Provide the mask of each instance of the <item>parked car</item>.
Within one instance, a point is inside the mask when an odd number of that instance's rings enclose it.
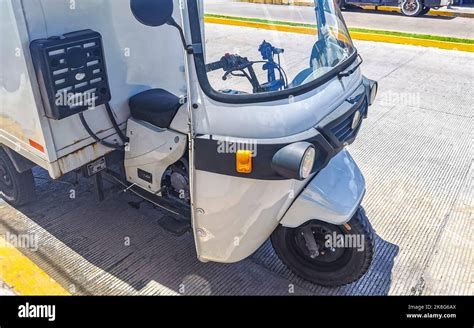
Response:
[[[441,7],[448,6],[452,4],[454,0],[336,0],[340,8],[343,8],[347,5],[353,4],[354,5],[363,5],[386,6],[394,6],[399,7],[402,14],[406,16],[420,16],[428,13],[430,9],[437,9]]]

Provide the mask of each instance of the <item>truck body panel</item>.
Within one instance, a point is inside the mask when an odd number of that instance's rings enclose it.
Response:
[[[42,97],[40,93],[29,48],[31,41],[86,29],[90,29],[99,32],[102,36],[112,98],[110,104],[120,127],[124,129],[130,114],[128,99],[139,92],[153,88],[163,88],[179,96],[186,95],[187,91],[184,64],[184,54],[181,44],[176,42],[176,34],[172,27],[151,28],[144,26],[135,20],[130,10],[129,0],[85,0],[78,2],[51,0],[28,1],[18,0],[0,0],[1,12],[1,36],[0,50],[1,56],[0,89],[0,142],[48,171],[53,178],[57,178],[65,174],[109,153],[112,149],[96,144],[83,127],[77,115],[58,120],[49,119],[45,116]],[[102,105],[86,111],[84,115],[92,130],[98,137],[107,141],[121,143]],[[176,21],[181,22],[180,11],[176,11]]]

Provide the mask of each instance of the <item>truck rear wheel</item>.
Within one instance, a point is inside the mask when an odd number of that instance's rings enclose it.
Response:
[[[402,0],[400,7],[401,12],[403,15],[413,17],[421,15],[424,8],[423,4],[421,0]]]
[[[285,265],[296,274],[309,281],[323,286],[332,287],[340,286],[354,282],[363,276],[367,271],[372,261],[374,250],[374,232],[366,216],[364,209],[360,207],[351,220],[345,225],[339,226],[316,220],[311,221],[297,228],[288,228],[280,225],[274,232],[271,237],[272,244],[277,254]],[[315,243],[310,241],[308,246],[308,238],[312,238]],[[354,241],[355,245],[349,245],[350,240]],[[313,235],[308,237],[308,232]]]
[[[19,206],[24,205],[32,201],[35,196],[35,184],[33,174],[31,169],[21,173],[16,170],[10,159],[4,150],[0,148],[0,197],[13,206]]]

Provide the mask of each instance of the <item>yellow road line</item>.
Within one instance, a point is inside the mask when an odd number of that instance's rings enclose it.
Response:
[[[469,44],[454,42],[406,37],[370,33],[356,32],[350,32],[352,39],[380,42],[413,45],[427,47],[432,47],[450,50],[454,50],[470,52],[474,52],[474,44]],[[255,28],[294,33],[316,35],[316,28],[285,25],[274,25],[270,24],[238,20],[234,19],[210,17],[205,17],[205,22],[208,23],[236,26]]]
[[[12,288],[15,293],[25,296],[62,295],[71,295],[67,291],[34,263],[31,260],[10,244],[0,235],[0,280]]]

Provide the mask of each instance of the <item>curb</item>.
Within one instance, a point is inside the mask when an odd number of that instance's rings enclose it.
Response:
[[[5,239],[0,235],[0,281],[12,288],[12,293],[24,296],[43,296],[47,295],[62,296],[71,294],[66,290],[33,262]]]
[[[409,45],[419,46],[426,47],[431,47],[448,50],[452,50],[468,52],[474,52],[474,44],[467,44],[454,42],[423,39],[379,34],[368,33],[358,32],[350,32],[350,34],[353,39],[360,40],[368,41],[389,43]]]
[[[453,50],[469,52],[474,52],[474,44],[461,43],[417,38],[370,33],[352,31],[350,34],[353,39],[360,40],[369,41],[390,43],[412,45],[426,47],[432,47],[449,50]],[[305,27],[285,25],[270,24],[258,22],[252,22],[235,19],[210,17],[205,17],[205,22],[213,24],[227,25],[245,27],[264,29],[277,31],[301,34],[315,34],[315,29],[311,27]]]

